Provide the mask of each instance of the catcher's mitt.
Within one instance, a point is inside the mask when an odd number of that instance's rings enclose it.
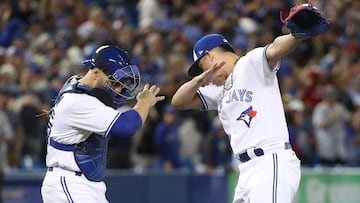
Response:
[[[306,39],[311,38],[320,34],[324,32],[329,28],[330,24],[329,20],[324,16],[324,14],[315,7],[310,4],[305,4],[297,5],[291,8],[289,13],[284,11],[280,12],[280,19],[290,31],[293,36],[302,38]]]

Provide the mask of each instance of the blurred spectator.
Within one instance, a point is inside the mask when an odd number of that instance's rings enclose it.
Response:
[[[0,163],[1,169],[4,169],[7,165],[7,144],[12,140],[14,136],[14,132],[9,119],[7,115],[3,110],[1,106],[0,107],[0,139],[1,157],[0,161],[4,161]],[[2,95],[0,95],[0,103],[2,103],[2,99],[3,99]]]
[[[355,105],[355,106],[360,107],[360,75],[358,75],[354,80],[352,84],[349,87],[348,91],[351,98]]]
[[[23,20],[23,19],[18,16],[17,15],[15,11],[15,7],[13,6],[11,1],[7,0],[0,2],[0,11],[1,9],[0,18],[0,47],[9,47],[15,37],[20,35],[20,34],[25,32],[25,24]]]
[[[165,106],[162,119],[157,126],[155,130],[155,136],[154,141],[157,152],[158,161],[159,167],[165,171],[172,171],[176,169],[180,169],[182,166],[182,161],[180,155],[179,129],[181,122],[178,112],[170,105]]]
[[[16,95],[20,94],[22,90],[17,82],[18,79],[18,75],[15,67],[11,64],[6,63],[0,66],[0,88],[5,89],[10,93],[10,92]]]
[[[136,33],[137,30],[129,26],[122,26],[121,28],[117,29],[116,28],[114,32],[115,36],[115,40],[118,45],[119,43],[119,47],[121,47],[125,50],[132,50],[134,45],[134,38],[137,36],[133,34]]]
[[[14,92],[10,89],[3,88],[5,89],[0,89],[0,109],[2,109],[6,114],[8,118],[14,133],[14,139],[10,140],[12,141],[8,143],[8,166],[11,168],[16,168],[20,167],[20,161],[22,153],[22,149],[24,140],[23,139],[23,127],[17,110],[15,109],[14,105],[18,93]]]
[[[303,96],[303,100],[306,106],[308,106],[313,112],[313,109],[318,103],[322,101],[323,97],[322,96],[322,89],[327,83],[328,85],[327,75],[326,73],[319,70],[313,67],[312,66],[313,69],[308,74],[307,78],[309,78],[307,84],[303,84],[305,85]]]
[[[347,139],[348,147],[348,162],[349,166],[360,166],[360,108],[358,108],[354,113],[351,120],[351,125],[348,131]]]
[[[4,173],[8,166],[8,146],[14,136],[14,134],[13,130],[6,113],[3,110],[1,104],[0,106],[0,202],[2,202],[2,191],[3,179]],[[0,105],[2,102],[2,96],[0,93]]]
[[[137,5],[137,7],[139,14],[139,28],[141,31],[145,31],[150,27],[151,27],[156,19],[161,17],[164,15],[160,5],[157,0],[140,0]]]
[[[154,143],[155,129],[160,119],[158,111],[153,107],[150,111],[147,121],[139,132],[134,136],[132,146],[131,155],[131,159],[134,165],[135,170],[140,172],[147,169],[151,169],[154,165],[156,157],[156,151]]]
[[[45,166],[43,162],[44,161],[45,147],[45,137],[46,121],[46,117],[42,116],[42,109],[48,109],[48,107],[44,107],[37,97],[33,95],[29,94],[21,97],[17,99],[15,108],[18,110],[21,122],[23,124],[24,140],[24,144],[22,150],[23,159],[21,165],[27,169],[40,168]]]
[[[162,35],[157,32],[153,32],[148,34],[144,42],[141,43],[142,49],[140,53],[134,56],[135,57],[140,58],[139,63],[140,70],[142,74],[142,81],[145,83],[154,83],[159,84],[163,83],[166,79],[165,61],[163,50],[164,50],[164,45],[162,39]]]
[[[302,165],[307,166],[313,166],[316,160],[314,156],[316,153],[315,151],[313,129],[311,121],[311,118],[307,115],[304,103],[300,100],[296,98],[292,98],[287,104],[286,109],[286,116],[288,123],[289,134],[290,138],[290,142],[295,152],[301,161]]]
[[[344,106],[344,105],[337,101],[337,90],[332,86],[325,86],[322,92],[324,100],[316,105],[314,109],[313,115],[313,119],[314,131],[316,140],[317,154],[319,159],[319,163],[325,166],[334,166],[337,164],[345,164],[347,156],[346,151],[347,150],[345,133],[346,131],[346,125],[350,118],[350,114]]]
[[[232,44],[233,44],[235,52],[241,56],[245,55],[248,49],[249,45],[249,38],[245,35],[237,35],[233,40]]]
[[[111,33],[110,31],[111,27],[108,20],[107,21],[107,16],[104,10],[100,7],[95,5],[91,5],[89,9],[89,16],[88,20],[80,25],[77,29],[77,35],[85,42],[90,41],[94,41],[100,44],[111,40]]]
[[[348,84],[349,84],[348,80],[339,80],[336,82],[336,86],[338,89],[338,97],[337,97],[339,102],[343,104],[349,112],[355,112],[356,108],[357,108],[354,102],[349,93],[347,87],[348,89]]]
[[[201,140],[203,137],[202,133],[198,130],[196,126],[196,122],[193,120],[195,119],[190,116],[185,116],[181,115],[182,122],[179,128],[180,150],[180,157],[181,155],[183,161],[184,167],[191,169],[193,169],[200,163],[199,152],[200,154],[199,148]]]
[[[211,127],[211,130],[205,139],[204,145],[203,156],[203,161],[205,165],[205,172],[208,174],[230,172],[232,168],[231,163],[233,154],[230,145],[230,140],[228,136],[225,132],[219,120],[216,116],[213,120],[213,123]]]

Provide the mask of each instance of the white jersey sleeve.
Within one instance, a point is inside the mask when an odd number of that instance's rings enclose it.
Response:
[[[216,110],[218,107],[218,101],[221,96],[223,88],[222,86],[217,86],[214,84],[209,84],[209,85],[202,87],[200,87],[197,92],[197,93],[203,105],[203,110]]]
[[[274,66],[276,67],[270,67],[266,56],[266,51],[267,47],[260,47],[252,50],[246,54],[247,60],[248,58],[250,62],[252,65],[250,66],[256,69],[255,71],[258,72],[262,72],[263,76],[266,78],[271,78],[276,76],[276,74],[280,67],[280,61]],[[261,56],[260,58],[258,57]]]
[[[92,96],[85,94],[68,93],[63,95],[60,103],[54,107],[54,111],[55,117],[52,121],[52,127],[50,137],[56,141],[65,144],[69,144],[78,143],[87,139],[90,134],[95,133],[101,135],[105,135],[112,122],[121,114],[118,111],[106,106],[100,101],[96,98]]]
[[[111,108],[106,106],[96,98],[86,94],[67,93],[62,95],[61,100],[53,107],[53,111],[48,124],[48,133],[50,138],[57,142],[64,144],[75,144],[84,141],[94,133],[105,136],[108,129],[121,113]],[[46,166],[59,167],[73,171],[80,171],[75,161],[73,151],[65,151],[56,149],[50,145],[47,145]]]
[[[11,124],[8,118],[8,117],[5,112],[3,112],[0,110],[0,141],[0,143],[3,138],[10,139],[12,139],[14,136],[14,132],[12,128]]]

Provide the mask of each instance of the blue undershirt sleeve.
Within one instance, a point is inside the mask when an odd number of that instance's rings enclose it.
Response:
[[[113,124],[110,129],[108,134],[112,136],[126,137],[130,137],[136,134],[136,133],[142,126],[142,120],[139,114],[134,110],[127,110],[129,111],[122,112],[120,115]]]

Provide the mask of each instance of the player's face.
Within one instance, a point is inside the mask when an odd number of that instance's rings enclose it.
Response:
[[[123,88],[123,84],[118,81],[114,80],[110,75],[107,80],[107,86],[111,88],[114,92],[115,94],[120,95],[120,94],[124,87]],[[124,81],[120,81],[123,82],[124,84]]]
[[[98,76],[98,85],[95,86],[100,87],[110,87],[112,91],[116,94],[120,94],[121,90],[122,92],[123,86],[121,84],[110,78],[112,76],[107,76],[104,72],[100,71],[99,72],[100,74]]]

